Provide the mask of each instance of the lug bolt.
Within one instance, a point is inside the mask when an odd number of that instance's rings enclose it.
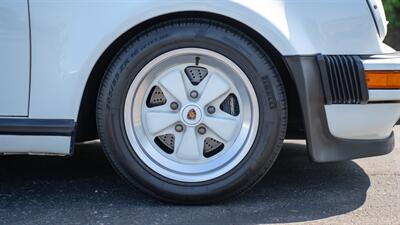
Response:
[[[190,93],[190,97],[194,99],[196,99],[198,96],[198,92],[196,91],[191,91]]]
[[[175,110],[179,108],[179,104],[177,102],[173,102],[170,104],[170,108],[173,110]]]
[[[182,132],[184,128],[183,125],[179,124],[178,123],[175,127],[175,130],[178,132]]]
[[[204,135],[206,132],[206,128],[202,126],[197,129],[197,130],[200,135]]]
[[[210,115],[211,114],[215,113],[216,110],[214,106],[209,106],[207,107],[207,111]]]

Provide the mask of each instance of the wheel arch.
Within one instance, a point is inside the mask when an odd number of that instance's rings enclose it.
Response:
[[[108,46],[97,60],[88,77],[82,96],[77,119],[76,142],[96,139],[98,138],[95,113],[96,107],[96,101],[99,88],[102,78],[108,66],[120,49],[135,35],[155,24],[172,19],[192,17],[197,18],[203,18],[216,20],[232,26],[249,35],[253,40],[257,42],[270,57],[277,68],[281,76],[285,86],[286,94],[288,98],[289,116],[288,130],[287,137],[304,138],[304,124],[300,106],[299,96],[294,81],[291,77],[282,55],[278,49],[273,44],[257,31],[249,26],[233,18],[223,15],[214,13],[198,11],[185,11],[166,14],[149,19],[134,26],[121,35]]]

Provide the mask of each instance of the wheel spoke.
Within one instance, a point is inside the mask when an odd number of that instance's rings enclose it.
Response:
[[[199,100],[199,105],[205,106],[219,97],[230,90],[230,87],[228,83],[223,79],[220,76],[213,74],[208,75],[211,76],[208,80],[206,85]]]
[[[184,104],[188,100],[183,78],[181,73],[180,70],[174,70],[165,75],[161,78],[159,82],[164,89],[168,92],[182,104]]]
[[[176,154],[177,159],[178,158],[189,160],[196,160],[201,158],[202,157],[202,153],[200,151],[199,146],[197,140],[196,132],[194,127],[186,127],[186,130],[185,130],[183,135],[182,135],[180,143],[175,154]]]
[[[167,128],[178,121],[179,121],[179,115],[176,113],[167,112],[155,111],[147,111],[149,112],[145,112],[145,118],[146,122],[149,132],[153,134],[154,135]]]
[[[222,139],[225,141],[229,141],[232,138],[236,131],[238,123],[237,119],[224,118],[218,117],[213,117],[207,116],[205,117],[204,118],[204,124]]]

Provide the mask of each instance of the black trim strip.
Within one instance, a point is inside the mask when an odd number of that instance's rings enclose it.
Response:
[[[73,136],[74,131],[76,123],[72,120],[62,119],[24,119],[6,118],[2,118],[0,121],[0,135],[33,135],[56,136]]]
[[[395,103],[397,103],[395,104],[400,103],[400,100],[381,100],[379,101],[369,101],[368,104],[386,104],[390,103],[391,104]]]

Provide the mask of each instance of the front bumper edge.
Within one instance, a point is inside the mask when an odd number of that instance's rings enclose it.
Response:
[[[325,109],[325,104],[324,93],[321,80],[320,72],[316,56],[286,56],[285,60],[291,74],[290,74],[296,85],[297,91],[300,99],[306,132],[307,145],[311,159],[317,162],[327,162],[347,160],[366,157],[375,156],[386,154],[392,151],[394,147],[394,136],[393,131],[388,137],[383,139],[371,140],[347,139],[339,138],[332,135],[329,129]]]

